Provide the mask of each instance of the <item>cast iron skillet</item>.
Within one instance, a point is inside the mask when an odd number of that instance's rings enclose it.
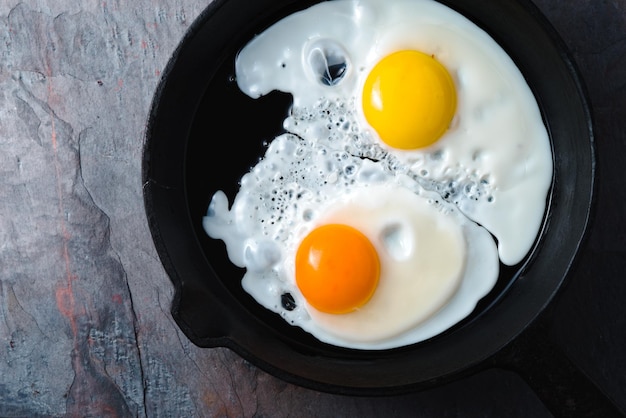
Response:
[[[143,163],[144,197],[150,228],[162,262],[176,289],[171,313],[181,329],[194,344],[203,347],[227,346],[246,359],[274,375],[292,383],[327,392],[356,395],[389,395],[422,389],[458,378],[482,367],[519,364],[520,346],[517,338],[548,304],[564,281],[583,240],[592,209],[595,166],[591,115],[582,83],[562,42],[537,9],[528,0],[441,0],[485,29],[510,55],[522,71],[537,98],[552,140],[555,170],[545,218],[538,241],[528,258],[515,268],[504,268],[496,288],[480,302],[473,315],[447,332],[422,343],[398,349],[379,351],[364,351],[339,348],[322,343],[260,306],[240,288],[243,271],[230,265],[222,242],[208,238],[200,225],[213,192],[223,188],[232,199],[238,187],[238,180],[262,155],[265,143],[277,135],[290,104],[289,95],[276,93],[254,101],[240,93],[233,79],[234,54],[255,34],[287,14],[318,2],[313,0],[214,0],[191,26],[163,73],[150,113]],[[552,367],[563,382],[583,389],[580,395],[592,392],[592,386],[564,360],[554,356],[544,367]],[[560,405],[559,392],[537,389],[548,405]],[[551,385],[543,369],[527,380]]]

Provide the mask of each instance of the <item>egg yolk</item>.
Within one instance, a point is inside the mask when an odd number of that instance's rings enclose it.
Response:
[[[346,225],[336,224],[328,224],[315,229],[306,236],[297,250],[295,270],[296,282],[301,292],[311,306],[322,312],[337,314],[341,314],[350,312],[365,304],[372,296],[378,284],[380,273],[380,262],[375,248],[366,236],[356,229]]]
[[[456,109],[456,92],[453,80],[446,68],[432,56],[421,52],[410,50],[402,50],[384,57],[372,70],[365,81],[362,98],[363,111],[367,121],[378,134],[381,140],[393,148],[408,150],[426,147],[437,141],[449,127]]]

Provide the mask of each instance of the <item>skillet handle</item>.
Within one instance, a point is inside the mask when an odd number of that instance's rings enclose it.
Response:
[[[187,283],[186,287],[177,286],[172,305],[171,313],[178,326],[195,345],[202,347],[217,347],[227,345],[229,330],[231,326],[231,320],[221,301],[207,289],[199,286],[195,286],[194,283]]]
[[[513,371],[523,378],[555,417],[597,417],[605,418],[626,416],[607,395],[602,392],[586,375],[569,360],[561,348],[552,340],[546,319],[549,315],[544,315],[537,320],[516,339],[492,358],[492,366]]]

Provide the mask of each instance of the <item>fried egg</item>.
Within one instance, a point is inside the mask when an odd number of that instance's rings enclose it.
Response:
[[[494,243],[489,233],[468,220],[449,205],[437,204],[405,186],[380,185],[361,189],[343,197],[340,202],[332,202],[298,246],[295,271],[288,272],[294,275],[311,319],[305,326],[328,342],[335,343],[346,341],[361,348],[387,348],[430,337],[446,329],[449,325],[437,328],[435,323],[428,324],[426,320],[456,298],[447,315],[455,315],[455,323],[470,313],[476,302],[492,288],[498,277],[498,259]],[[369,277],[374,275],[379,263],[379,279],[377,284]],[[371,245],[355,244],[353,240]],[[458,292],[463,283],[464,291]]]
[[[401,346],[432,337],[464,318],[493,286],[498,278],[498,257],[494,241],[488,232],[467,219],[453,205],[442,200],[437,193],[427,191],[411,178],[390,173],[374,162],[331,150],[318,143],[314,144],[287,133],[275,139],[260,162],[242,178],[240,189],[229,210],[229,200],[222,191],[214,195],[203,224],[208,234],[225,242],[232,262],[247,269],[242,281],[242,287],[263,306],[282,315],[285,320],[304,329],[326,343],[360,349],[381,349]]]
[[[327,343],[359,349],[385,349],[418,342],[443,332],[466,317],[497,282],[499,262],[512,265],[521,261],[533,245],[542,221],[553,169],[549,140],[536,102],[520,71],[497,43],[467,18],[432,0],[336,0],[323,2],[282,19],[251,40],[236,57],[236,78],[239,88],[253,99],[277,90],[292,94],[293,105],[283,124],[286,133],[272,140],[261,160],[240,180],[240,188],[231,205],[221,190],[214,194],[203,222],[207,235],[224,241],[230,261],[246,270],[241,285],[257,302]]]

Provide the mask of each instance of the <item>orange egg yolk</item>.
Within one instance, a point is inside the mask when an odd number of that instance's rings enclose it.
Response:
[[[297,250],[295,270],[296,282],[301,292],[309,304],[318,310],[326,313],[341,314],[350,312],[365,304],[372,296],[378,284],[380,273],[380,264],[378,255],[375,248],[366,236],[356,229],[346,225],[336,224],[328,224],[315,229],[306,236]]]
[[[432,56],[414,50],[403,50],[384,57],[370,72],[364,85],[362,103],[365,118],[383,142],[394,148],[408,150],[426,147],[437,141],[447,130],[455,113],[457,101],[454,83],[447,69]]]

